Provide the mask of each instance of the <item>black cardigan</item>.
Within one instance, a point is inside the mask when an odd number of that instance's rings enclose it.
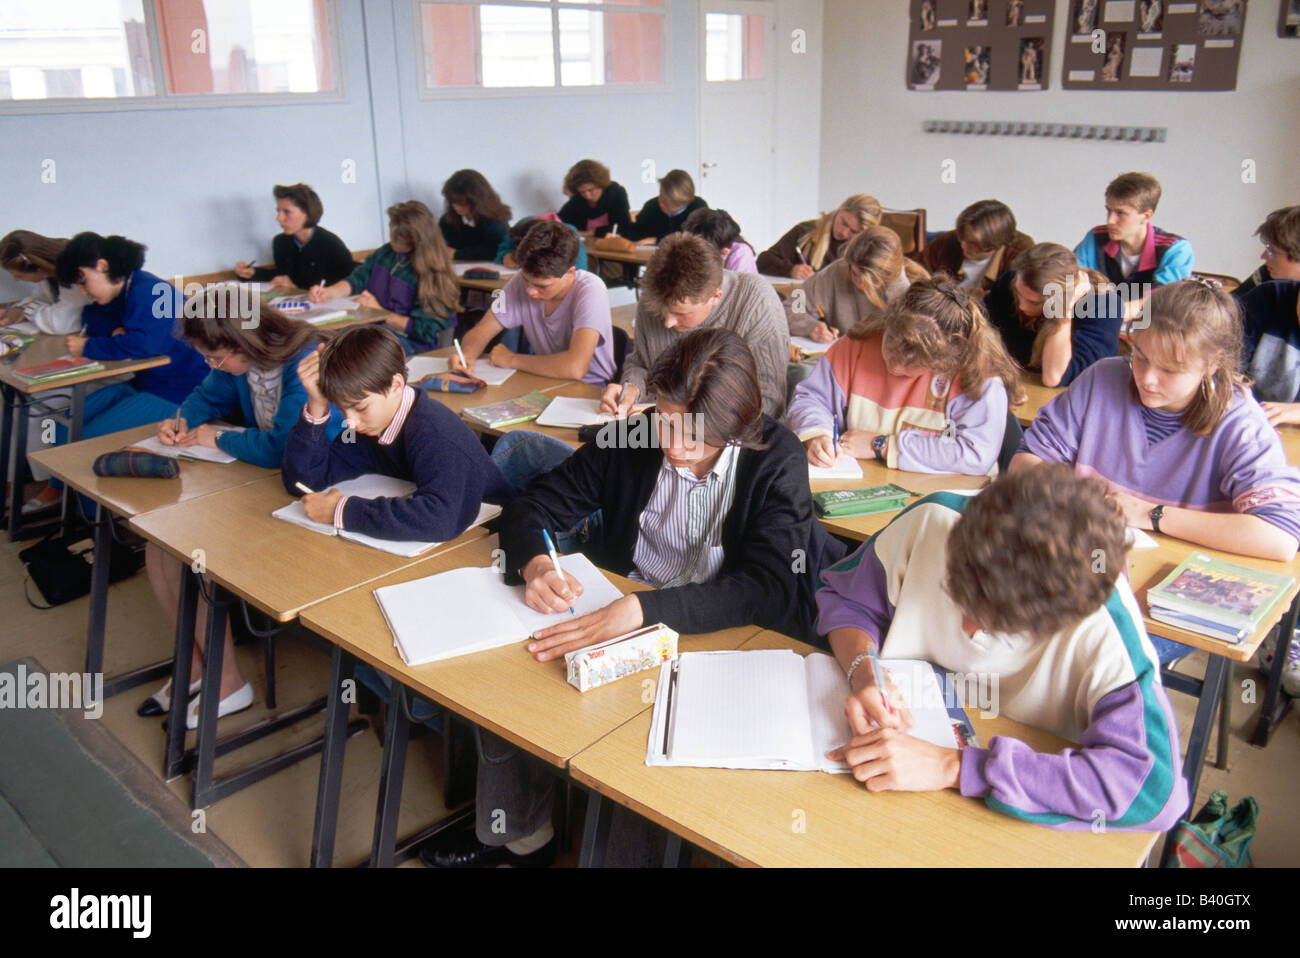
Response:
[[[639,212],[635,221],[631,223],[621,232],[629,240],[638,240],[652,237],[658,241],[670,234],[681,230],[687,217],[697,209],[707,208],[707,203],[701,198],[697,196],[680,212],[672,216],[665,214],[660,207],[657,196],[647,201]]]
[[[297,288],[308,289],[322,282],[330,285],[347,277],[356,266],[348,248],[338,236],[316,225],[308,242],[299,248],[290,234],[280,233],[273,239],[272,246],[275,268],[260,267],[255,270],[253,281],[267,281],[278,275],[287,275]]]
[[[844,556],[847,548],[825,531],[814,515],[804,448],[789,430],[765,415],[763,421],[764,450],[742,449],[737,457],[735,497],[722,527],[723,564],[713,581],[638,593],[646,623],[662,622],[683,633],[700,633],[753,624],[825,646],[815,631],[816,609],[814,599],[821,571]],[[522,565],[546,551],[541,529],[566,530],[598,507],[603,510],[603,535],[600,547],[588,549],[589,558],[600,567],[625,576],[632,571],[640,517],[653,492],[663,459],[661,450],[642,442],[642,448],[601,448],[599,441],[586,444],[504,509],[499,539],[507,560],[507,583],[519,584]],[[628,419],[626,439],[653,435],[653,424],[646,413]]]
[[[557,211],[561,221],[573,226],[581,232],[587,231],[589,220],[598,218],[603,215],[608,215],[608,227],[618,226],[618,235],[626,235],[627,229],[631,224],[629,202],[625,188],[614,181],[602,190],[601,196],[594,207],[590,206],[581,195],[574,195]]]

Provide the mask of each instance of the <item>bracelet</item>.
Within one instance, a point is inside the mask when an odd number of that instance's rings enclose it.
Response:
[[[875,656],[873,652],[864,652],[859,654],[853,659],[847,672],[847,678],[852,692],[852,680],[855,672],[862,662]]]

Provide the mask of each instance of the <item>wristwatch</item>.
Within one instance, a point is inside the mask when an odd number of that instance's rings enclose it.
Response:
[[[876,435],[871,442],[871,446],[876,459],[881,463],[885,463],[886,459],[885,455],[887,447],[888,439],[886,435]]]
[[[1159,534],[1161,532],[1160,527],[1160,521],[1163,517],[1164,511],[1164,505],[1158,505],[1149,512],[1149,518],[1152,524],[1153,531]]]

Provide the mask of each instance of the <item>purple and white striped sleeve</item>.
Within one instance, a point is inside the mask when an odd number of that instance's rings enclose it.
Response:
[[[952,398],[947,407],[948,426],[941,434],[922,430],[904,430],[897,435],[898,468],[904,471],[974,475],[986,475],[997,461],[1005,433],[1008,405],[1005,385],[1000,379],[992,378],[986,382],[979,398],[971,401],[964,393]]]
[[[818,361],[811,375],[797,385],[786,414],[786,424],[802,443],[814,437],[832,435],[832,420],[838,425],[841,435],[845,430],[845,413],[847,406],[847,399],[835,376],[828,356],[824,355]]]
[[[818,611],[817,633],[824,635],[837,628],[857,628],[866,632],[874,639],[878,650],[894,616],[894,605],[890,602],[885,571],[874,550],[874,537],[854,552],[822,573],[816,599]]]

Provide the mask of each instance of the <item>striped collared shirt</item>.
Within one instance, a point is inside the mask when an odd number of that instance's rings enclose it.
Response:
[[[735,464],[739,448],[733,445],[724,449],[718,460],[704,478],[699,478],[687,467],[675,468],[664,459],[653,492],[639,519],[639,533],[633,556],[634,566],[629,578],[660,588],[707,582],[716,576],[724,559],[721,538],[723,524],[735,498]]]

